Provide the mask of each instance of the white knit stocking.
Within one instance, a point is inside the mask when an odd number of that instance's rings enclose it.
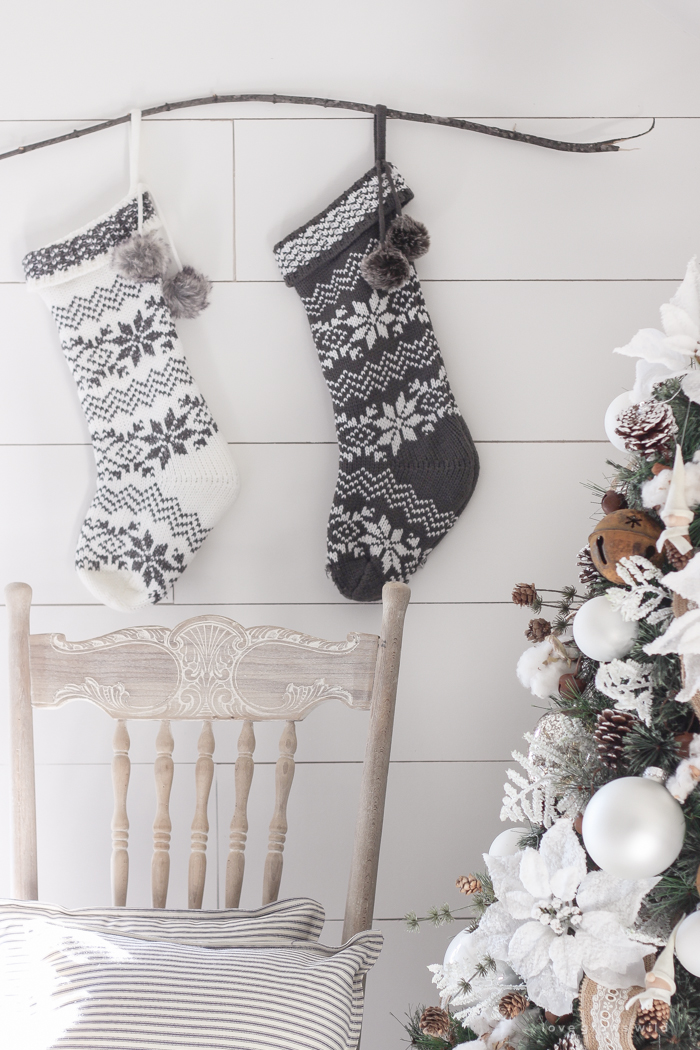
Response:
[[[76,566],[82,582],[101,601],[113,608],[130,611],[162,599],[190,562],[205,537],[238,493],[238,478],[227,447],[191,375],[162,290],[162,274],[146,280],[129,280],[115,267],[114,250],[140,230],[146,235],[160,226],[151,197],[140,188],[104,216],[65,239],[25,256],[24,267],[29,286],[38,290],[51,309],[91,433],[97,468],[97,489],[77,541]]]

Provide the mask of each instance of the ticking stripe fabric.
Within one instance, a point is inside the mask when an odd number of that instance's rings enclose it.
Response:
[[[7,928],[30,919],[40,919],[68,930],[73,929],[159,941],[165,941],[211,948],[287,946],[300,941],[318,941],[325,919],[324,909],[318,902],[305,898],[295,898],[274,902],[255,910],[230,909],[226,910],[196,910],[134,909],[116,907],[69,910],[53,904],[32,901],[0,900],[0,938]]]
[[[4,1046],[34,1050],[354,1050],[359,1039],[363,1002],[363,978],[380,953],[382,936],[374,931],[359,934],[340,949],[325,947],[311,940],[290,947],[213,947],[104,933],[60,922],[60,915],[48,916],[39,908],[12,907],[9,901],[0,907],[0,1037],[10,1040]]]

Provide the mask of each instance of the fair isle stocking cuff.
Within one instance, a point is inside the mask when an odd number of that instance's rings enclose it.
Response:
[[[228,449],[190,372],[163,291],[163,273],[142,280],[130,279],[119,268],[113,251],[140,232],[149,237],[160,225],[151,197],[145,192],[128,197],[105,215],[67,237],[25,256],[24,265],[28,286],[38,291],[51,310],[90,432],[97,468],[96,492],[81,529],[76,554],[78,576],[93,595],[112,608],[128,611],[162,600],[194,556],[206,536],[237,493],[238,479]]]
[[[138,230],[138,198],[131,197],[122,202],[110,212],[61,240],[27,254],[22,261],[28,288],[37,290],[62,283],[100,268],[108,262],[113,249],[131,237]],[[143,219],[142,228],[143,233],[159,228],[161,224],[150,195],[145,191],[142,196]]]
[[[300,282],[313,276],[316,271],[332,260],[377,222],[377,175],[374,167],[336,199],[321,213],[277,244],[274,249],[275,257],[286,284],[296,288]],[[399,173],[392,169],[395,186],[403,206],[413,198],[413,193]],[[393,199],[388,181],[384,181],[383,192],[387,222],[395,211]]]

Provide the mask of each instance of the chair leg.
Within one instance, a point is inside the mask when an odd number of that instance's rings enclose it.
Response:
[[[9,583],[5,589],[9,626],[9,685],[11,712],[12,783],[14,862],[13,871],[13,893],[15,898],[23,900],[38,900],[36,816],[35,781],[29,640],[29,627],[32,589],[25,583]]]
[[[389,765],[404,618],[410,597],[410,588],[403,583],[386,583],[383,589],[383,617],[360,793],[359,805],[343,932],[344,943],[357,933],[371,928],[373,915]]]

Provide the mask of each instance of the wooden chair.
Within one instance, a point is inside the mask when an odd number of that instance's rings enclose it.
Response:
[[[235,767],[235,806],[231,821],[225,897],[227,909],[240,905],[248,827],[247,802],[254,770],[255,721],[283,720],[275,780],[275,797],[263,883],[263,904],[278,899],[287,826],[286,810],[293,779],[297,724],[322,702],[336,699],[354,709],[371,711],[345,914],[343,940],[372,927],[372,923],[404,618],[411,591],[404,583],[385,584],[381,636],[351,633],[345,641],[327,641],[275,626],[244,627],[229,619],[211,614],[192,618],[171,629],[155,626],[126,628],[101,637],[71,643],[61,634],[30,634],[31,587],[14,582],[5,588],[10,634],[9,638],[14,855],[13,892],[16,899],[38,898],[33,721],[33,708],[55,708],[75,699],[89,700],[115,719],[113,746],[112,893],[115,906],[125,906],[129,871],[127,797],[130,769],[128,719],[159,719],[154,769],[157,804],[153,829],[152,906],[165,907],[169,877],[171,821],[169,803],[174,768],[171,720],[202,720],[195,771],[195,801],[188,878],[189,908],[201,908],[204,889],[208,830],[207,805],[214,772],[214,722],[223,718],[242,721]]]

